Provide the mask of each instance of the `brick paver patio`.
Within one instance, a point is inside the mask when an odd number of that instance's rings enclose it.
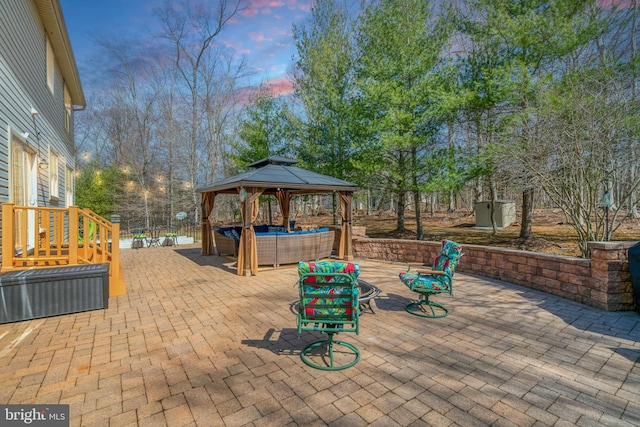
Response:
[[[294,308],[297,297],[296,268],[269,269],[251,278],[235,276],[230,259],[214,256],[200,257],[200,248],[194,245],[121,251],[128,295],[111,299],[109,309],[10,324],[0,325],[0,403],[69,403],[72,426],[236,426],[333,425],[337,426],[502,425],[602,425],[639,426],[640,418],[640,314],[606,312],[521,287],[459,274],[454,277],[454,297],[435,297],[451,310],[448,318],[429,320],[406,314],[403,307],[416,296],[396,278],[403,265],[360,259],[361,277],[383,289],[373,305],[376,312],[362,315],[360,335],[343,334],[338,337],[355,344],[362,351],[362,360],[352,368],[336,372],[317,371],[303,364],[298,354],[306,344],[319,338],[310,333],[297,334]]]

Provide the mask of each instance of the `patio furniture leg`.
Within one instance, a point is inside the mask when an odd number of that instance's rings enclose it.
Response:
[[[326,340],[318,341],[310,344],[301,352],[300,356],[303,362],[309,366],[320,370],[335,371],[348,368],[356,364],[360,359],[360,351],[352,344],[342,341],[334,340],[333,337],[334,333],[328,333],[328,339]],[[345,347],[352,351],[348,352],[355,356],[354,360],[345,364],[336,365],[334,359],[334,345]],[[308,358],[308,354],[317,347],[325,346],[326,344],[329,357],[329,363],[321,365],[313,362]]]
[[[406,272],[399,273],[400,279],[407,287],[421,296],[418,301],[408,304],[405,309],[409,313],[420,317],[431,318],[441,318],[448,315],[448,309],[439,303],[430,301],[429,296],[445,293],[452,295],[452,280],[454,271],[462,255],[462,246],[455,242],[446,239],[442,241],[441,249],[432,266],[423,265],[411,272],[411,265]]]
[[[423,299],[416,302],[411,303],[406,306],[405,310],[409,313],[420,317],[431,318],[440,318],[448,316],[448,309],[443,306],[442,304],[429,300],[429,296],[425,294],[422,294]],[[429,311],[431,312],[429,315]]]

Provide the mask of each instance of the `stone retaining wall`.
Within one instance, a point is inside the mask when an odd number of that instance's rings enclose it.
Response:
[[[630,311],[635,309],[630,275],[626,250],[637,242],[590,242],[589,246],[591,250],[591,259],[562,256],[503,248],[474,245],[463,245],[464,255],[458,267],[458,271],[509,282],[570,299],[584,304],[611,311]],[[405,263],[431,263],[439,251],[440,242],[413,241],[393,239],[380,239],[361,238],[353,240],[353,256]]]

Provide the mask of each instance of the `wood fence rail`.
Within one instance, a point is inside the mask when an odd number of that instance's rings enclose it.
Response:
[[[64,208],[17,206],[12,203],[2,203],[2,245],[1,272],[39,268],[86,264],[108,263],[110,267],[109,272],[109,296],[122,295],[126,293],[119,253],[119,239],[120,231],[119,224],[113,224],[88,209],[81,209],[75,206]]]

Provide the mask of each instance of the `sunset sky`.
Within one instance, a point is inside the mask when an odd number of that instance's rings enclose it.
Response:
[[[295,53],[292,36],[292,24],[300,24],[309,18],[312,0],[242,0],[243,10],[230,21],[222,32],[216,39],[218,43],[232,49],[239,55],[245,55],[248,65],[255,73],[246,84],[253,87],[264,81],[269,81],[276,93],[285,94],[291,92],[291,85],[287,78],[287,71],[292,63],[292,57]],[[157,8],[162,6],[163,0],[60,0],[85,92],[91,92],[95,87],[104,83],[103,75],[93,59],[105,51],[94,41],[95,37],[118,40],[137,40],[141,36],[150,41],[150,34],[159,32],[158,21],[153,12]],[[597,0],[599,6],[624,8],[630,6],[632,0]],[[216,4],[218,0],[207,0],[211,4]],[[199,3],[203,0],[188,0],[190,2]],[[231,4],[235,0],[228,0]]]
[[[292,37],[292,23],[302,23],[309,16],[311,0],[243,0],[243,10],[230,21],[222,32],[216,39],[218,43],[232,49],[239,54],[246,56],[248,66],[256,72],[249,84],[257,84],[264,80],[272,81],[274,88],[277,92],[286,92],[291,89],[285,75],[295,53]],[[158,28],[157,19],[152,12],[164,3],[159,0],[60,0],[69,34],[85,92],[90,92],[93,85],[98,84],[98,79],[91,78],[98,73],[92,60],[102,51],[95,41],[95,37],[120,39],[124,38],[133,40],[141,33],[145,39]]]

